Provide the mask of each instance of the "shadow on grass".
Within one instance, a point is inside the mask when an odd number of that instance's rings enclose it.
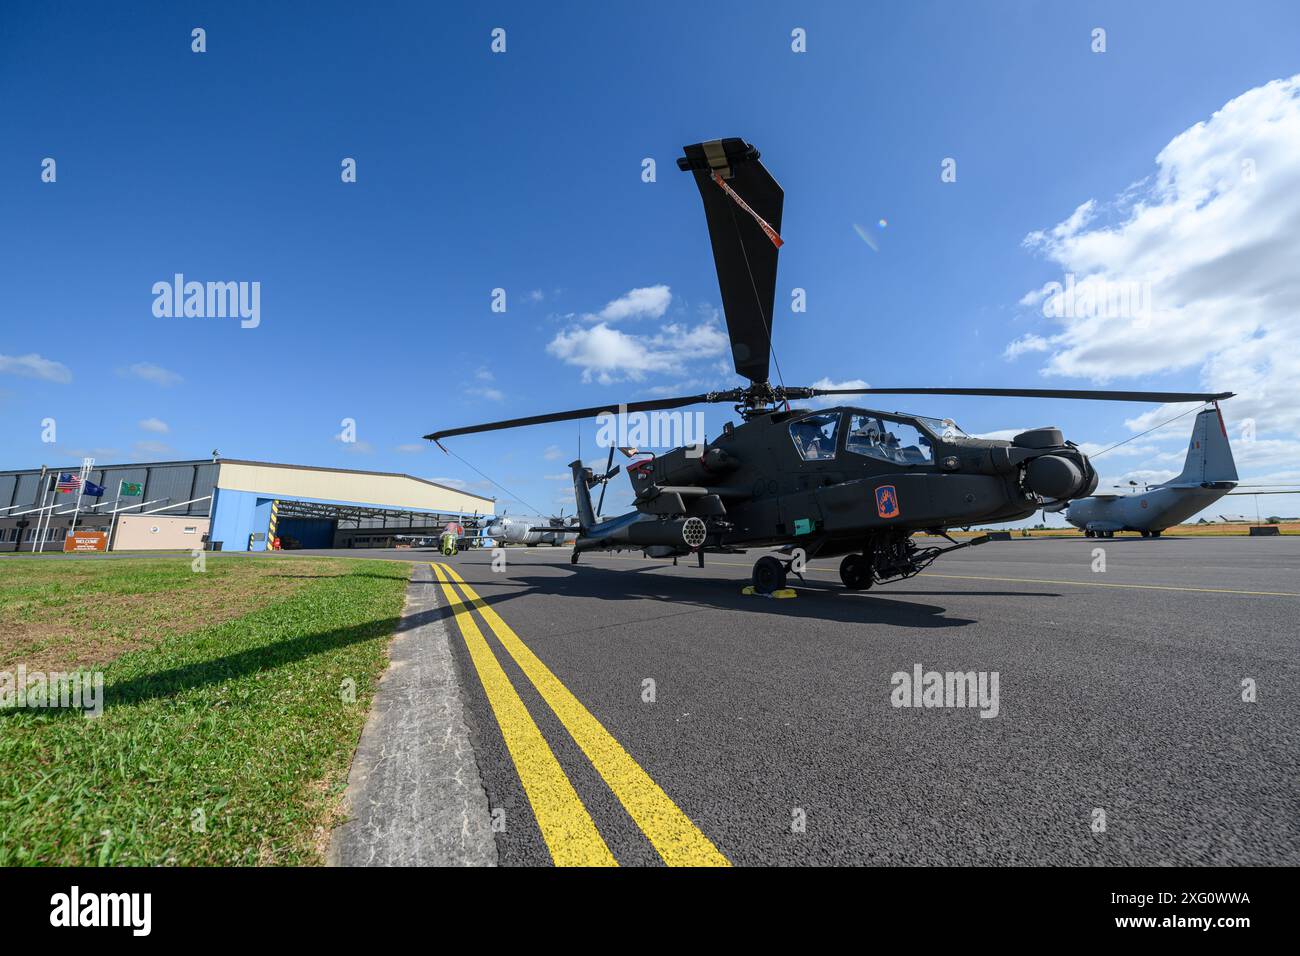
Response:
[[[389,574],[378,574],[365,571],[349,573],[345,571],[341,573],[302,574],[280,573],[271,573],[264,576],[274,578],[330,579],[339,578],[366,578],[392,580],[401,579]]]
[[[394,634],[402,620],[396,616],[302,636],[200,662],[160,671],[118,683],[108,683],[104,689],[105,710],[155,699],[173,696],[188,691],[234,681],[255,673],[272,670],[332,650]]]

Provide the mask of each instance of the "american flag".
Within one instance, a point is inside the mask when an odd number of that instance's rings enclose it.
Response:
[[[60,473],[56,488],[59,493],[69,493],[77,491],[80,486],[80,476],[70,473]]]

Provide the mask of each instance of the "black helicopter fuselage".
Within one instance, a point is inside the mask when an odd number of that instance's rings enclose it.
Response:
[[[636,511],[605,522],[592,522],[577,542],[576,551],[639,548],[654,556],[675,556],[691,551],[790,546],[802,548],[809,558],[875,551],[922,531],[942,532],[951,527],[1024,519],[1045,502],[1087,496],[1097,479],[1086,458],[1055,429],[1035,429],[1008,442],[971,438],[949,421],[845,406],[824,410],[798,409],[756,413],[742,424],[725,428],[715,441],[634,462],[627,468]],[[599,479],[575,462],[575,489],[582,498]]]

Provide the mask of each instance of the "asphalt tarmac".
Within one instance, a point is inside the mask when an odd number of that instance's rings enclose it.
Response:
[[[411,585],[434,589],[454,655],[478,769],[493,813],[498,857],[506,865],[588,860],[632,864],[726,861],[735,864],[1298,864],[1300,855],[1300,538],[1012,539],[947,555],[917,578],[855,594],[840,587],[835,562],[813,562],[794,599],[742,596],[755,554],[709,556],[705,568],[623,556],[584,556],[575,568],[562,548],[510,549],[494,571],[490,552],[471,551],[446,559],[429,550],[346,553],[441,563],[443,580]],[[929,696],[902,684],[919,671],[974,673],[970,700],[960,679]],[[509,680],[488,699],[485,647]]]

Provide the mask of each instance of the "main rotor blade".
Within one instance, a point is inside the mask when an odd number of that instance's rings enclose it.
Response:
[[[693,174],[703,202],[736,373],[755,382],[768,381],[778,252],[784,192],[760,161],[759,151],[738,137],[687,145],[677,167]]]
[[[426,435],[425,439],[440,443],[441,439],[459,435],[485,432],[548,423],[595,417],[601,413],[642,412],[670,409],[703,403],[740,401],[740,390],[726,391],[621,404],[611,403],[566,411],[443,430]]]
[[[787,388],[785,392],[788,398],[801,398],[828,395],[880,394],[1006,397],[1166,403],[1221,401],[1235,396],[1232,392],[1208,393],[1178,392],[1045,389],[965,388],[879,388],[843,389]]]

